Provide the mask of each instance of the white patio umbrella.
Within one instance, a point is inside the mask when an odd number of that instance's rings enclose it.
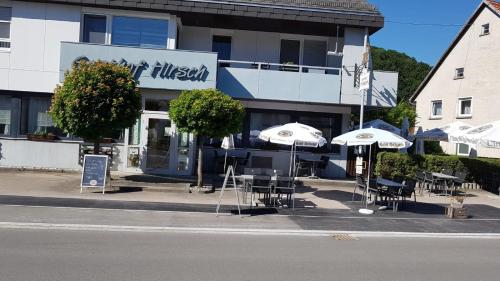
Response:
[[[363,128],[375,128],[388,131],[393,133],[399,135],[401,134],[401,130],[395,126],[392,125],[383,120],[379,119],[374,119],[376,120],[373,120],[363,123]],[[359,125],[354,127],[356,128],[354,129],[359,129]]]
[[[280,125],[271,127],[260,132],[258,138],[262,140],[277,144],[286,145],[291,146],[290,167],[289,172],[289,176],[292,176],[292,167],[294,163],[294,155],[297,146],[304,147],[321,147],[327,143],[326,139],[322,136],[322,132],[310,126],[299,123],[287,123],[289,124]]]
[[[371,161],[371,150],[372,144],[377,143],[380,148],[388,148],[397,149],[408,148],[413,144],[402,137],[387,131],[374,128],[366,128],[349,132],[342,135],[336,137],[332,140],[332,144],[352,146],[369,145],[368,177],[367,184],[368,186],[370,181]],[[366,196],[365,209],[360,209],[359,212],[366,214],[370,214],[374,211],[367,209],[368,203],[368,196]]]
[[[222,142],[221,148],[225,149],[224,168],[224,174],[226,171],[227,155],[227,151],[235,148],[234,142],[234,138],[232,134],[231,134],[228,136],[224,137],[223,141]]]
[[[500,148],[500,120],[474,127],[467,130],[466,131],[456,132],[450,135],[450,141],[458,143],[463,143],[471,145],[481,145],[488,148]]]
[[[435,141],[453,141],[452,136],[460,133],[472,128],[472,126],[460,121],[456,121],[444,126],[425,131],[415,134],[415,138],[424,140]]]

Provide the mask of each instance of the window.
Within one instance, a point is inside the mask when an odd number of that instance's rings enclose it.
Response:
[[[213,36],[212,45],[212,51],[217,53],[218,55],[218,59],[221,60],[230,60],[231,58],[231,37],[227,36]]]
[[[11,134],[11,127],[12,109],[11,100],[10,96],[0,96],[0,136],[10,136]]]
[[[112,44],[116,45],[120,45],[142,47],[166,48],[168,36],[168,21],[166,20],[152,19],[116,16],[112,19]]]
[[[442,101],[432,101],[431,104],[431,118],[441,118],[442,116]]]
[[[299,65],[300,63],[300,41],[298,40],[281,40],[280,53],[280,63],[283,64],[290,64]]]
[[[165,112],[168,111],[169,107],[169,100],[148,99],[147,99],[145,101],[145,105],[144,109],[148,111],[161,111]]]
[[[472,115],[472,98],[460,98],[458,101],[458,117],[471,117]]]
[[[481,30],[481,35],[489,35],[490,33],[490,27],[489,23],[482,25]]]
[[[326,66],[327,45],[326,41],[308,40],[304,40],[303,63],[304,65],[313,66],[317,66],[322,67]]]
[[[455,79],[463,79],[464,77],[464,68],[457,68],[455,72]]]
[[[11,14],[11,8],[9,7],[0,7],[0,50],[3,49],[9,49],[10,47],[10,36]]]
[[[250,117],[249,142],[250,147],[254,148],[275,149],[279,149],[279,145],[267,144],[258,138],[260,132],[263,130],[273,126],[282,125],[291,122],[291,117],[289,114],[269,112],[251,112]]]
[[[94,15],[84,15],[84,23],[82,41],[88,43],[93,43],[106,44],[106,16]]]
[[[50,105],[51,101],[49,97],[30,97],[29,102],[28,109],[29,107],[28,116],[28,133],[34,133],[38,132],[49,133],[53,133],[55,128],[53,124],[52,119],[49,114]]]
[[[457,146],[457,154],[460,155],[468,156],[470,153],[470,146],[466,144],[460,143],[458,143]]]

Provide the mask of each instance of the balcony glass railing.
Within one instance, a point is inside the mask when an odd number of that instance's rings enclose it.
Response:
[[[334,103],[338,104],[340,100],[341,69],[337,68],[300,65],[226,60],[218,60],[219,67],[217,87],[226,93],[236,98],[293,101],[327,103]]]

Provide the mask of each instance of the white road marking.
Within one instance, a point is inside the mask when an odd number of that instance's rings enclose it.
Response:
[[[131,232],[151,232],[174,233],[216,234],[262,235],[295,236],[304,236],[321,237],[339,235],[350,235],[357,238],[363,237],[376,238],[440,238],[444,239],[448,238],[455,239],[461,238],[474,239],[500,239],[500,234],[486,233],[430,233],[408,232],[386,232],[364,231],[346,231],[324,230],[308,230],[286,229],[250,229],[228,228],[211,228],[189,227],[166,227],[144,226],[110,225],[80,224],[35,223],[9,222],[0,222],[0,229],[21,229],[44,230],[60,230],[83,231]]]

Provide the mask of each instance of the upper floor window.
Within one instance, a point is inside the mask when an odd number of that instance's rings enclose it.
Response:
[[[112,22],[112,26],[111,43],[115,45],[121,45],[143,47],[166,48],[168,37],[168,21],[166,20],[153,19],[130,17],[114,16]]]
[[[431,104],[431,118],[441,118],[442,116],[442,101],[440,100],[436,101],[432,101]]]
[[[490,33],[490,26],[488,22],[487,24],[483,24],[481,27],[481,35],[489,35]]]
[[[154,19],[133,17],[85,14],[84,18],[82,34],[82,41],[89,43],[109,44],[142,47],[166,48],[168,39],[168,20]],[[107,22],[111,22],[111,27],[107,27]]]
[[[218,53],[218,59],[225,60],[230,60],[231,58],[231,37],[227,36],[213,36],[212,45],[212,51]]]
[[[299,65],[300,63],[300,41],[298,40],[281,40],[280,53],[280,63],[283,64],[288,64]]]
[[[453,78],[458,79],[463,79],[464,77],[464,68],[457,68],[455,71],[455,77]]]
[[[471,117],[472,115],[472,98],[470,97],[466,98],[460,98],[458,101],[458,117]]]
[[[98,15],[88,15],[87,13],[84,17],[84,25],[83,32],[82,41],[88,43],[93,43],[106,44],[106,16]]]
[[[10,47],[10,33],[11,17],[12,9],[9,7],[0,7],[0,50],[3,49],[9,49]]]

